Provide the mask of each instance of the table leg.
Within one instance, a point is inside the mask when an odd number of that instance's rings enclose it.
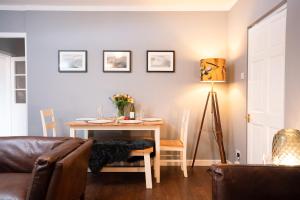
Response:
[[[159,183],[160,183],[160,128],[156,128],[154,132],[155,136],[154,134],[155,140],[155,145],[156,153],[154,165],[155,171],[156,182]]]
[[[157,175],[157,170],[156,167],[157,169],[156,160],[156,156],[153,160],[154,176],[156,179]]]
[[[156,179],[157,175],[157,163],[156,165],[157,161],[157,156],[156,158],[157,154],[157,150],[156,152],[155,150],[155,156],[153,160],[154,161],[153,165],[154,171],[154,176]],[[156,134],[154,129],[154,136],[155,146],[156,144]],[[155,149],[156,150],[156,146]]]
[[[75,135],[75,129],[71,128],[70,129],[70,137],[73,137],[74,139]]]

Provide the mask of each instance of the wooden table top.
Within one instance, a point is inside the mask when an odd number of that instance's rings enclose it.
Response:
[[[72,121],[64,123],[68,126],[73,127],[88,126],[92,127],[99,126],[106,126],[104,127],[111,126],[134,126],[138,127],[143,126],[158,126],[163,125],[163,121],[144,122],[138,123],[122,123],[118,122],[106,123],[91,123],[84,121]]]

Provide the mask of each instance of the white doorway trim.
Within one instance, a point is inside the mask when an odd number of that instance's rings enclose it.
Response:
[[[10,76],[11,70],[11,57],[5,53],[0,52],[0,111],[1,109],[0,116],[0,136],[7,136],[7,134],[11,134],[11,74]]]
[[[0,32],[0,38],[26,38],[26,33],[14,32]]]
[[[27,119],[26,125],[27,123],[27,129],[26,131],[28,136],[28,130],[29,126],[28,121],[28,69],[27,60],[28,62],[27,55],[27,33],[25,32],[0,32],[0,38],[22,38],[24,39],[25,55],[25,69],[27,73],[26,80],[26,88],[27,86],[26,97],[27,117],[26,121]],[[12,134],[14,134],[13,132]]]

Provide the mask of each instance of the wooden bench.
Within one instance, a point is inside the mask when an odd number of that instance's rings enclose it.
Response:
[[[148,189],[152,189],[152,181],[151,166],[150,155],[153,151],[153,147],[149,148],[148,148],[141,150],[132,150],[130,154],[130,156],[143,156],[144,158],[144,167],[105,167],[100,171],[103,172],[145,172],[146,188]]]

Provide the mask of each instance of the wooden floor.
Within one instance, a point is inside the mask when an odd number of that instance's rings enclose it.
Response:
[[[157,200],[211,200],[211,179],[206,171],[209,167],[194,167],[194,170],[189,169],[189,177],[185,179],[179,167],[161,167],[161,184],[156,184],[154,180],[153,189],[145,189],[145,181],[143,173],[102,173],[98,175],[89,174],[86,192],[86,200]]]

